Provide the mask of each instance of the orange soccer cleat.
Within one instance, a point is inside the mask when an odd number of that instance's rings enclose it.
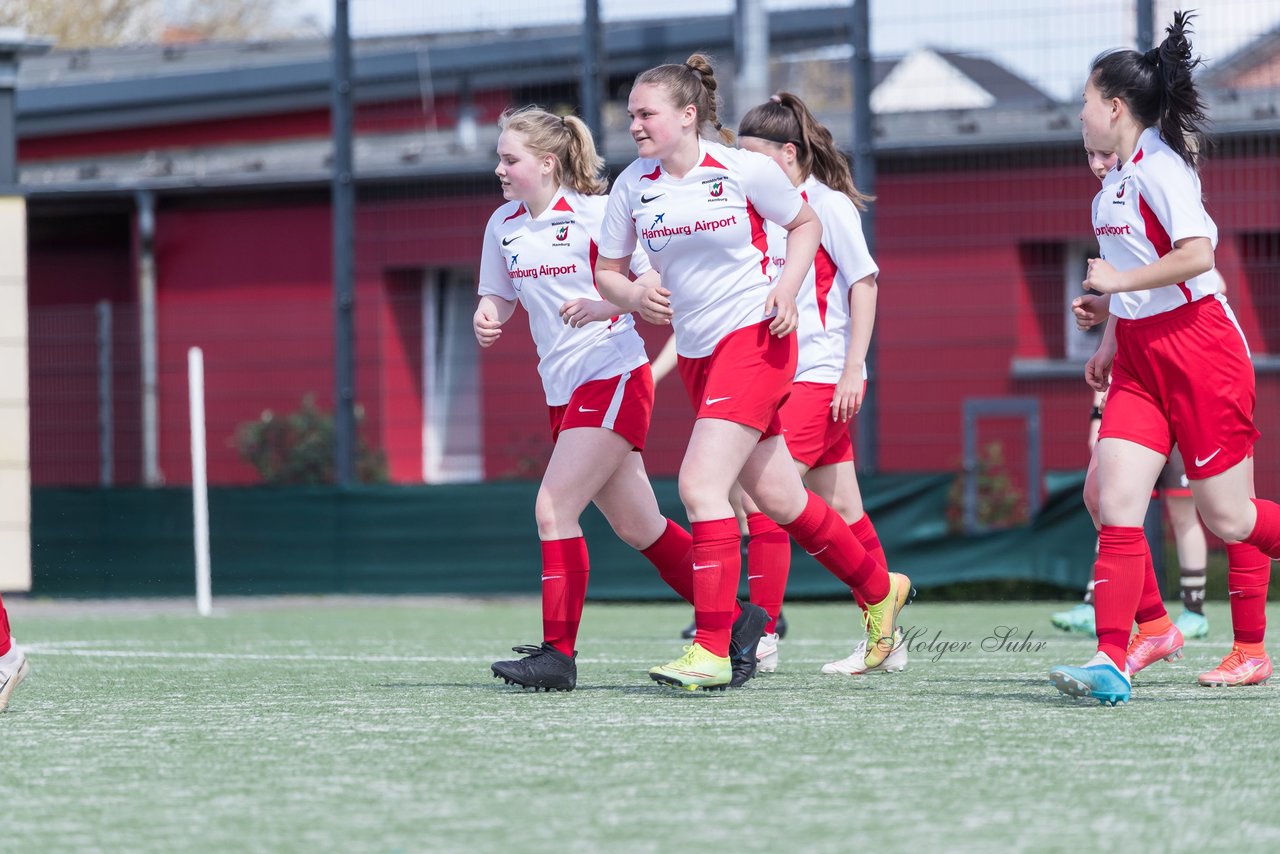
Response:
[[[1218,666],[1198,677],[1199,684],[1208,687],[1228,687],[1265,684],[1272,673],[1272,663],[1264,651],[1258,656],[1245,651],[1237,644]]]

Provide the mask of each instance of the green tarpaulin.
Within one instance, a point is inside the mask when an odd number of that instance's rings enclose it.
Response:
[[[396,487],[220,488],[210,490],[212,576],[215,596],[294,593],[427,594],[536,594],[539,589],[539,555],[533,513],[536,483],[500,482],[473,485]],[[953,475],[888,475],[863,479],[862,490],[893,570],[909,573],[918,588],[989,579],[1025,579],[1082,589],[1092,568],[1094,533],[1081,499],[1083,472],[1050,475],[1045,506],[1027,526],[972,536],[948,536],[944,515]],[[184,489],[39,489],[33,490],[33,596],[66,597],[181,596],[193,593],[193,530],[190,493]],[[582,520],[591,552],[590,596],[599,599],[675,598],[646,560],[617,539],[593,507]],[[847,595],[834,578],[797,548],[787,595],[798,597]],[[679,521],[685,520],[673,480],[654,483],[663,511]]]

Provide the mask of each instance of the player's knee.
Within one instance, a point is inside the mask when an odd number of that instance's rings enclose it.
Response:
[[[1227,542],[1241,542],[1251,534],[1251,524],[1245,517],[1245,513],[1241,510],[1234,510],[1230,508],[1211,507],[1200,509],[1200,515],[1205,525],[1213,534]]]
[[[1083,495],[1084,502],[1087,509],[1091,516],[1096,522],[1099,517],[1100,509],[1100,498],[1098,486],[1095,478],[1086,478]]]
[[[544,488],[539,490],[535,503],[535,518],[540,538],[545,540],[558,538],[566,522],[571,524],[576,522],[579,513],[567,507],[565,502],[551,491]]]

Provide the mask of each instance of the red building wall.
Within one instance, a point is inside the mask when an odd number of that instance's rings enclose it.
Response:
[[[961,407],[969,396],[1035,395],[1042,403],[1045,466],[1062,469],[1083,466],[1088,391],[1077,378],[1020,380],[1011,375],[1012,357],[1051,358],[1062,345],[1055,318],[1052,247],[1087,241],[1089,202],[1097,186],[1080,164],[1005,168],[994,157],[963,170],[920,162],[911,169],[885,170],[877,188],[878,260],[882,269],[877,334],[881,467],[887,471],[954,470],[961,453]],[[185,351],[194,344],[205,348],[210,476],[214,483],[249,483],[257,478],[231,444],[238,423],[294,409],[308,391],[326,411],[332,408],[332,327],[330,214],[327,202],[277,199],[264,195],[160,205],[156,230],[160,364],[160,464],[168,483],[189,480]],[[421,271],[431,267],[475,268],[484,222],[501,197],[492,195],[427,198],[406,190],[360,201],[357,228],[357,398],[366,413],[361,432],[370,444],[385,451],[393,480],[410,483],[421,479],[422,380]],[[497,346],[480,354],[486,477],[536,476],[549,453],[546,412],[524,316],[519,310]],[[1280,233],[1279,158],[1259,156],[1211,160],[1205,171],[1205,191],[1223,234],[1217,257],[1242,324],[1255,349],[1265,350],[1257,294],[1249,291],[1241,265],[1241,233]],[[81,237],[31,242],[32,310],[108,297],[126,306],[133,302],[132,246]],[[674,476],[691,426],[690,408],[675,376],[661,383],[646,459],[652,474]],[[36,483],[96,483],[96,455],[32,438]],[[53,415],[41,395],[52,388],[53,372],[33,361],[33,436],[50,434]],[[1276,377],[1259,376],[1259,426],[1269,437],[1280,427]],[[75,390],[76,445],[96,447],[91,387]],[[1022,441],[1013,425],[993,425],[1015,457]],[[669,332],[639,323],[653,355]],[[1260,467],[1260,490],[1276,491],[1276,474]],[[121,429],[117,439],[136,448],[137,436]],[[1277,457],[1269,438],[1259,454]],[[118,383],[125,395],[136,378]],[[33,327],[33,353],[42,333]]]

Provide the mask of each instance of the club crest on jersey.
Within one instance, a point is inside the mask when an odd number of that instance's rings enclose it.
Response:
[[[1123,200],[1129,178],[1127,175],[1126,177],[1122,179],[1113,199],[1112,203],[1116,205],[1122,205],[1126,204]]]
[[[724,196],[724,180],[728,175],[719,175],[719,178],[709,178],[702,184],[711,184],[707,189],[707,201],[728,201]]]
[[[558,227],[553,235],[553,239],[552,246],[569,246],[568,238],[569,232],[569,227],[574,223],[573,219],[554,221],[551,224],[553,228]]]

